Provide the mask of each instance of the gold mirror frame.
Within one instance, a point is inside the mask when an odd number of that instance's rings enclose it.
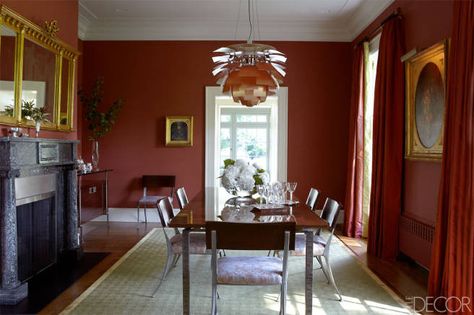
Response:
[[[22,127],[31,127],[34,123],[23,120],[21,116],[21,103],[23,72],[24,42],[27,39],[54,53],[56,57],[55,63],[54,76],[54,110],[55,116],[53,121],[49,123],[42,123],[42,128],[50,130],[73,131],[73,123],[74,95],[77,58],[80,55],[78,51],[56,37],[57,25],[57,21],[45,22],[45,27],[43,28],[28,20],[4,5],[0,5],[0,26],[6,26],[16,33],[15,50],[14,81],[14,113],[13,117],[0,116],[0,124],[19,126]],[[69,60],[67,91],[61,91],[62,79],[62,72],[63,60]],[[61,93],[67,93],[67,124],[61,124]]]

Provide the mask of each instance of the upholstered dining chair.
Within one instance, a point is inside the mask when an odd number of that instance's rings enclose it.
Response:
[[[328,222],[329,235],[325,238],[319,234],[314,235],[313,254],[317,260],[328,282],[332,284],[336,291],[341,302],[342,297],[338,288],[335,282],[330,262],[330,247],[333,235],[336,227],[338,216],[342,207],[338,202],[330,198],[327,198],[321,212],[321,218]],[[304,256],[306,253],[306,235],[296,234],[295,250],[289,254],[295,256]]]
[[[166,196],[153,195],[149,193],[151,189],[157,190],[160,188],[170,188],[170,193],[169,198],[172,200],[175,184],[175,176],[169,175],[143,175],[142,178],[143,196],[139,200],[137,206],[137,223],[139,222],[140,216],[140,209],[143,208],[144,212],[145,224],[147,221],[147,206],[156,207],[157,202]]]
[[[217,314],[217,285],[280,285],[280,314],[285,314],[288,270],[288,258],[289,250],[294,248],[295,222],[261,223],[245,223],[219,222],[206,222],[206,242],[212,253],[211,265],[212,273],[212,295],[211,314]],[[251,256],[217,257],[218,249],[245,250],[283,250],[283,258],[264,256]]]
[[[320,193],[319,190],[315,189],[316,188],[311,188],[310,190],[306,201],[306,205],[313,211],[316,204]]]
[[[182,253],[182,235],[176,227],[172,236],[169,235],[170,231],[169,224],[170,220],[174,217],[173,209],[169,199],[165,197],[160,200],[157,205],[157,209],[166,242],[167,250],[167,259],[159,281],[158,285],[152,295],[153,297],[156,293],[172,267],[175,267]],[[206,243],[206,235],[202,232],[191,232],[189,235],[190,242],[189,250],[190,254],[207,254]]]
[[[180,209],[183,209],[189,202],[186,192],[184,188],[185,187],[180,187],[176,190],[176,194],[178,198],[178,201]]]

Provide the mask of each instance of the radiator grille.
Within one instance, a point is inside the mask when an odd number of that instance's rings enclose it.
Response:
[[[401,216],[400,219],[400,229],[415,235],[420,238],[432,244],[434,236],[434,227],[418,221],[409,217]]]

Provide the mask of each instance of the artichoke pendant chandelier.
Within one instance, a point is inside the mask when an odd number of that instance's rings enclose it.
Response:
[[[285,63],[287,59],[284,55],[273,47],[268,45],[252,42],[253,29],[250,11],[250,0],[248,0],[248,11],[250,28],[250,32],[247,43],[237,44],[219,48],[214,51],[214,53],[220,54],[211,58],[215,64],[212,74],[217,77],[217,84],[221,85],[224,93],[230,93],[233,98],[234,102],[240,102],[243,106],[252,107],[266,100],[267,96],[275,94],[281,84],[285,75]]]

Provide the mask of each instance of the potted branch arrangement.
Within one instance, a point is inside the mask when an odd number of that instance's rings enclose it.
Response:
[[[85,117],[88,123],[89,137],[92,143],[92,163],[93,169],[98,169],[99,159],[99,139],[112,130],[112,127],[115,123],[117,117],[123,106],[123,100],[120,98],[116,100],[103,112],[99,111],[103,98],[103,78],[98,78],[95,83],[90,94],[80,90],[78,94],[81,102],[84,106],[85,112]]]
[[[45,106],[39,108],[35,106],[35,100],[30,100],[28,101],[22,100],[21,111],[21,116],[23,120],[28,121],[35,121],[35,129],[36,133],[35,134],[38,138],[41,127],[41,123],[44,121],[48,121],[46,117],[50,114],[46,112]],[[5,107],[4,114],[8,116],[13,116],[13,106],[10,105]]]

